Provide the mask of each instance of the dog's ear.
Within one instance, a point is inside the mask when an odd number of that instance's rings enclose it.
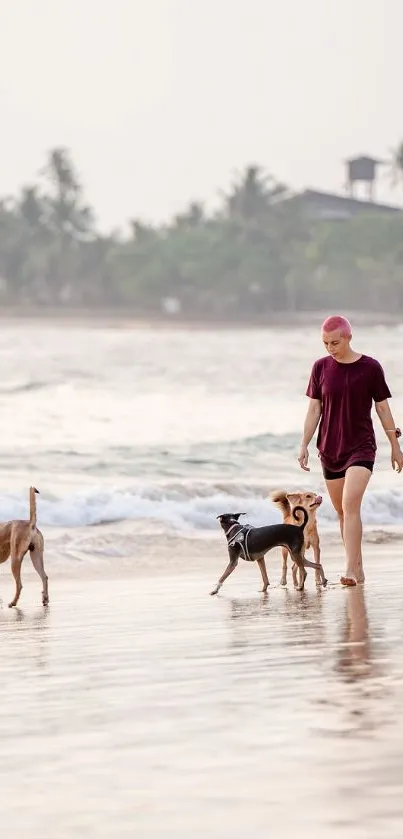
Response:
[[[301,502],[301,494],[299,493],[289,493],[285,496],[292,506],[293,505],[300,504]]]

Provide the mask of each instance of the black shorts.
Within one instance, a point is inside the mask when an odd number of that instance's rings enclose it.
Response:
[[[347,469],[337,472],[332,471],[323,466],[322,469],[325,480],[335,480],[340,479],[345,477]],[[374,466],[374,461],[357,461],[350,464],[350,466],[358,466],[363,467],[367,469],[372,473]]]

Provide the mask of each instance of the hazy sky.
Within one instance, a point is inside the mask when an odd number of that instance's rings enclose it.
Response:
[[[219,190],[227,187],[235,170],[255,161],[294,187],[313,186],[324,189],[342,189],[344,182],[343,158],[363,151],[384,157],[403,136],[401,88],[403,15],[403,0],[0,0],[0,86],[1,144],[0,195],[8,194],[34,179],[48,149],[56,144],[69,146],[102,227],[122,226],[130,216],[162,221],[195,198],[214,206]],[[378,198],[397,200],[384,177],[378,187]]]

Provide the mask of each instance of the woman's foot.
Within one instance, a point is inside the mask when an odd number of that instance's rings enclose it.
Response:
[[[350,587],[359,584],[363,584],[365,581],[365,576],[362,568],[358,569],[354,572],[347,571],[346,574],[340,577],[340,581],[341,585]]]
[[[357,585],[357,581],[354,577],[350,575],[342,576],[340,578],[340,582],[342,586],[349,587],[355,586]]]

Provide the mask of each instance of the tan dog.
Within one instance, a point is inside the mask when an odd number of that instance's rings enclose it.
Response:
[[[16,584],[16,589],[14,598],[8,607],[14,607],[18,602],[22,588],[21,579],[21,569],[23,558],[29,549],[32,563],[43,583],[42,600],[43,606],[49,603],[48,588],[48,578],[45,572],[43,560],[44,542],[42,534],[36,526],[36,501],[35,494],[39,492],[36,488],[30,487],[29,495],[30,505],[30,520],[14,520],[0,524],[0,564],[5,562],[11,555],[11,568]]]
[[[284,523],[295,524],[295,520],[292,512],[296,506],[301,506],[305,508],[309,516],[307,524],[304,531],[304,545],[306,550],[312,547],[314,555],[314,562],[320,564],[320,543],[316,519],[316,511],[322,502],[322,497],[312,492],[301,492],[289,493],[279,490],[270,493],[270,498],[276,506],[280,508],[283,514],[283,519]],[[287,579],[287,567],[288,549],[283,546],[282,551],[283,560],[281,585],[286,585]],[[297,585],[297,567],[294,562],[292,569],[292,573],[294,585]],[[315,583],[321,584],[321,577],[315,569]]]

